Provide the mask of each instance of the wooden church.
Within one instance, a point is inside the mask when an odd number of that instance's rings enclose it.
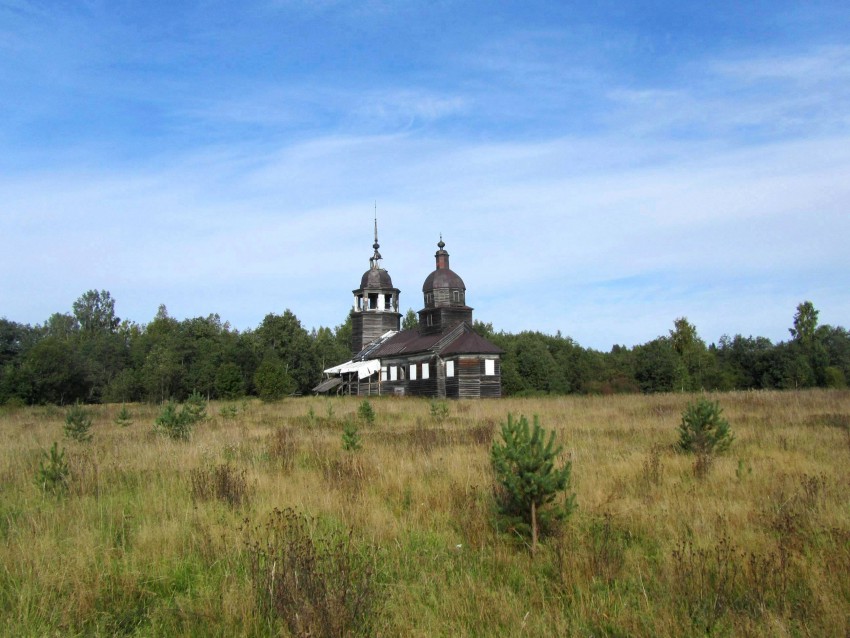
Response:
[[[352,312],[352,360],[324,371],[326,378],[313,391],[320,393],[332,392],[354,395],[408,395],[441,398],[497,398],[501,396],[501,349],[472,331],[472,308],[466,305],[466,287],[460,276],[450,269],[449,256],[441,237],[437,246],[435,270],[427,276],[422,287],[423,303],[416,329],[400,330],[399,290],[394,287],[389,274],[381,265],[376,222],[374,245],[369,270],[362,276],[359,288],[355,290]]]

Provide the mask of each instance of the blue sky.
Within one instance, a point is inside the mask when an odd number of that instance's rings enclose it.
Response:
[[[268,312],[293,311],[307,328],[342,323],[371,252],[373,212],[376,202],[382,255],[406,308],[421,308],[421,284],[431,269],[440,232],[478,318],[506,331],[560,331],[589,348],[638,344],[667,333],[676,317],[687,316],[707,342],[738,333],[785,340],[798,302],[813,300],[822,322],[850,327],[850,15],[844,2],[355,2],[280,0],[232,2],[61,2],[0,0],[0,317],[39,324],[89,289],[109,289],[120,317],[146,324],[162,302],[176,319],[216,313],[239,329],[254,328]]]

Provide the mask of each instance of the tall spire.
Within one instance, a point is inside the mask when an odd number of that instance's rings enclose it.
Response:
[[[374,241],[373,245],[374,253],[370,261],[371,266],[373,269],[378,268],[378,261],[382,259],[382,258],[379,252],[380,245],[378,241],[377,215],[376,212],[376,202],[375,204],[374,229]]]

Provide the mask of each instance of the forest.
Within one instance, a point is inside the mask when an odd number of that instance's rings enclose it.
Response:
[[[289,395],[308,394],[321,378],[321,370],[350,358],[350,318],[333,328],[306,329],[293,312],[268,313],[256,329],[238,331],[216,314],[177,321],[162,304],[152,321],[143,325],[115,316],[115,300],[107,290],[89,290],[78,298],[69,312],[55,312],[43,324],[31,325],[0,318],[0,404],[47,404],[181,401],[195,391],[209,399],[230,399],[253,396],[272,401]],[[505,396],[642,393],[709,390],[792,389],[815,387],[845,387],[850,373],[850,336],[844,327],[818,324],[818,311],[811,301],[803,301],[789,321],[789,340],[776,343],[762,336],[724,335],[715,343],[706,344],[686,317],[676,318],[667,333],[635,347],[615,345],[607,352],[584,348],[569,337],[527,331],[514,334],[496,330],[490,323],[475,321],[475,331],[503,348],[502,389]],[[411,309],[402,327],[409,327],[416,317]]]

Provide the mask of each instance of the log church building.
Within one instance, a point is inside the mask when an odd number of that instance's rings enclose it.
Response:
[[[359,288],[353,291],[351,361],[324,370],[325,379],[315,388],[314,392],[359,395],[409,395],[442,398],[496,398],[501,396],[501,349],[472,331],[472,308],[466,304],[466,288],[462,278],[449,268],[449,254],[441,237],[437,246],[435,270],[428,275],[423,284],[423,307],[418,313],[418,327],[401,331],[401,314],[399,310],[399,289],[394,287],[390,275],[381,265],[376,221],[374,249],[369,268],[362,276]]]

